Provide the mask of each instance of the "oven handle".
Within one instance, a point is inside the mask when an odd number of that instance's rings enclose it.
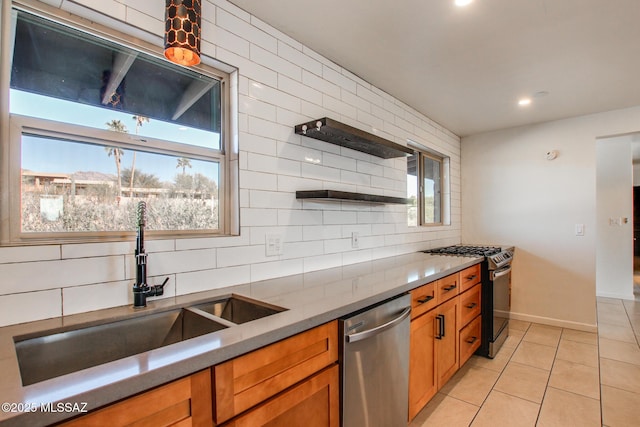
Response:
[[[496,279],[497,278],[504,276],[510,273],[511,273],[511,267],[509,264],[509,266],[501,268],[497,270],[491,272],[490,277],[492,281]]]

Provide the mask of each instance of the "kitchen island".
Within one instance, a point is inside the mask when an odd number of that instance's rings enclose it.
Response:
[[[46,425],[79,415],[84,410],[90,411],[141,392],[200,371],[313,328],[457,272],[480,262],[483,258],[473,257],[463,258],[414,253],[298,275],[290,276],[181,296],[150,301],[147,308],[138,311],[126,306],[0,328],[0,367],[3,377],[0,393],[3,402],[11,403],[0,413],[0,426]],[[199,302],[232,295],[241,295],[288,309],[258,320],[238,325],[125,358],[29,385],[23,387],[14,344],[14,336],[26,336],[48,329],[81,327],[165,311],[170,308],[191,306]]]

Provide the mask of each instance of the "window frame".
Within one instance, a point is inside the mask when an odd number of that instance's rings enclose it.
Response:
[[[115,147],[217,162],[219,166],[218,199],[218,228],[209,230],[178,230],[146,231],[149,239],[166,239],[239,235],[239,206],[237,120],[237,94],[232,92],[237,89],[238,70],[203,56],[203,63],[190,69],[209,77],[217,79],[220,83],[221,120],[220,125],[220,150],[107,130],[31,117],[10,114],[9,103],[11,54],[14,40],[6,30],[17,10],[34,14],[49,20],[158,58],[164,58],[160,46],[86,20],[43,5],[47,12],[15,2],[2,10],[2,57],[0,73],[0,134],[5,142],[0,146],[0,245],[7,246],[38,244],[82,243],[129,240],[135,236],[135,231],[123,231],[34,233],[22,231],[21,182],[21,138],[23,133]],[[223,65],[223,70],[216,65]]]
[[[447,198],[449,194],[447,190],[449,169],[449,157],[429,149],[417,143],[412,143],[410,147],[414,149],[414,156],[416,156],[416,165],[417,193],[416,201],[417,205],[417,218],[416,225],[410,225],[410,227],[429,227],[449,225],[448,214],[448,208],[449,202]],[[424,159],[427,158],[438,162],[440,166],[439,194],[440,204],[440,222],[425,222],[424,183],[425,172],[424,169]]]

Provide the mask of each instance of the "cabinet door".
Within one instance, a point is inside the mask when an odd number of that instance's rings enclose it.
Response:
[[[424,406],[435,394],[437,390],[437,382],[435,372],[435,341],[434,337],[435,327],[435,317],[436,311],[433,310],[411,321],[410,344],[409,387],[409,421],[413,419]]]
[[[65,427],[108,426],[131,426],[129,425],[154,427],[169,426],[213,426],[212,413],[211,380],[211,370],[208,369],[164,385],[85,415],[60,425]]]
[[[439,390],[457,370],[459,366],[459,342],[458,337],[459,331],[458,320],[459,322],[458,312],[459,298],[455,298],[435,308],[436,316],[435,320],[436,326],[436,347],[437,381]]]
[[[214,367],[215,389],[214,388],[215,404],[214,419],[219,424],[262,402],[311,375],[336,362],[338,358],[337,320],[328,323],[230,360]]]
[[[339,427],[339,369],[337,364],[326,369],[247,412],[222,425],[232,427],[256,427],[260,426],[279,427],[292,427],[296,426],[313,427]]]

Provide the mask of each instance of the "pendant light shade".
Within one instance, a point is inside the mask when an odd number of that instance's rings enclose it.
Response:
[[[187,66],[196,65],[200,63],[201,30],[201,0],[166,0],[166,5],[165,18],[166,22],[165,35],[165,49],[164,54],[166,58],[175,63]]]

